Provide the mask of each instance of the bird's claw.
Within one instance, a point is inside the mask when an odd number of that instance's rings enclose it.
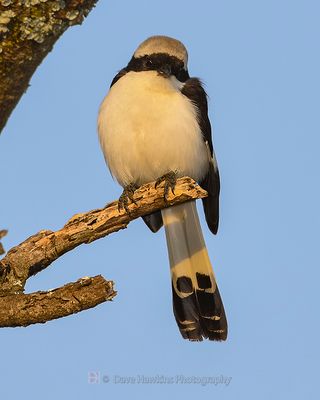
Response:
[[[171,171],[169,173],[165,174],[157,179],[155,184],[155,188],[157,188],[160,183],[164,182],[164,200],[166,203],[168,202],[167,197],[168,199],[169,189],[171,189],[172,193],[175,194],[174,190],[176,185],[177,177],[177,172]]]
[[[134,198],[134,193],[138,188],[138,186],[132,183],[124,187],[124,188],[122,193],[118,201],[118,211],[120,212],[123,207],[127,213],[130,214],[130,213],[128,205],[129,203],[129,199],[132,203],[136,204],[136,202]]]

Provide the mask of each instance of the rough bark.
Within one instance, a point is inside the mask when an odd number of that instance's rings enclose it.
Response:
[[[16,294],[0,297],[0,327],[9,327],[26,326],[36,323],[44,323],[51,320],[67,316],[94,307],[99,304],[108,300],[112,300],[116,293],[113,289],[113,281],[106,281],[101,275],[94,277],[85,277],[80,279],[76,282],[68,284],[62,287],[45,292],[42,291],[30,294]]]
[[[156,188],[154,181],[139,188],[134,195],[134,203],[129,203],[129,213],[122,209],[118,210],[118,201],[114,201],[102,209],[98,209],[75,215],[58,231],[43,230],[30,237],[20,244],[9,251],[0,261],[0,309],[7,301],[6,310],[15,310],[17,315],[10,312],[6,318],[6,312],[0,313],[0,326],[19,326],[37,322],[44,322],[51,319],[57,318],[92,307],[113,297],[115,293],[111,287],[107,295],[106,287],[113,283],[104,281],[104,287],[100,294],[99,290],[93,299],[85,294],[78,303],[74,303],[74,298],[78,298],[77,292],[83,290],[83,284],[79,285],[80,280],[68,287],[68,294],[65,301],[64,291],[66,287],[58,289],[53,292],[40,292],[27,295],[23,294],[25,283],[29,277],[36,274],[44,269],[63,254],[82,244],[91,242],[118,230],[126,228],[130,221],[169,206],[200,198],[206,197],[207,193],[190,178],[185,177],[178,180],[174,193],[170,192],[165,202],[163,195],[163,183]],[[7,325],[11,320],[14,325]],[[35,314],[31,313],[34,307]],[[93,280],[97,278],[86,278]]]
[[[67,28],[73,25],[80,24],[98,0],[0,0],[0,133],[4,127],[11,113],[23,94],[27,90],[31,77],[44,58],[51,50],[54,44]]]
[[[7,234],[7,230],[0,230],[0,240]],[[1,242],[0,243],[0,255],[4,254],[5,252],[5,251]]]

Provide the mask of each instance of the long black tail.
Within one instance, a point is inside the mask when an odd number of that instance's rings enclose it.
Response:
[[[172,281],[173,303],[174,314],[181,333],[184,338],[195,341],[200,341],[204,338],[221,341],[227,339],[227,322],[223,305],[203,237],[196,208],[195,200],[187,203],[162,210],[162,217],[165,226]]]

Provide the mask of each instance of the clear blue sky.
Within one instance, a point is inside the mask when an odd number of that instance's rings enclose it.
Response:
[[[139,221],[130,224],[128,229],[89,245],[85,245],[59,259],[55,264],[28,282],[27,291],[53,288],[87,275],[101,274],[115,281],[118,294],[114,301],[74,316],[32,327],[0,330],[1,352],[1,398],[91,399],[124,398],[180,398],[259,399],[318,399],[319,349],[319,222],[319,148],[320,142],[319,103],[320,97],[319,2],[309,0],[227,1],[205,0],[196,2],[135,0],[122,2],[100,1],[82,26],[70,29],[61,39],[33,77],[30,88],[17,107],[0,139],[1,188],[0,227],[10,229],[3,242],[7,250],[41,229],[58,229],[75,213],[100,207],[119,196],[121,188],[112,181],[99,148],[96,131],[97,109],[115,73],[127,63],[137,45],[149,35],[164,34],[181,39],[189,49],[191,75],[202,77],[210,97],[210,116],[214,126],[214,141],[222,179],[220,232],[215,238],[203,223],[204,233],[224,301],[229,323],[229,337],[226,343],[189,343],[181,338],[172,315],[169,270],[163,230],[154,235]],[[230,384],[121,384],[113,382],[116,376],[137,378],[137,375],[174,377],[232,377]],[[88,384],[89,372],[100,372],[100,383]],[[102,383],[103,376],[109,376],[110,382]]]

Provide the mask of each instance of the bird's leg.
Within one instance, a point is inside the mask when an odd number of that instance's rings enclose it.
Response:
[[[177,171],[170,171],[157,179],[155,184],[155,188],[157,188],[158,185],[164,181],[164,198],[165,202],[167,202],[167,198],[169,193],[169,189],[172,189],[171,190],[174,195],[174,190],[176,185],[177,177]]]
[[[131,183],[129,185],[125,186],[121,195],[119,198],[118,203],[118,211],[120,212],[122,207],[123,208],[124,208],[127,213],[129,214],[128,201],[129,199],[132,203],[136,204],[136,202],[134,199],[134,193],[138,188],[137,184]]]

